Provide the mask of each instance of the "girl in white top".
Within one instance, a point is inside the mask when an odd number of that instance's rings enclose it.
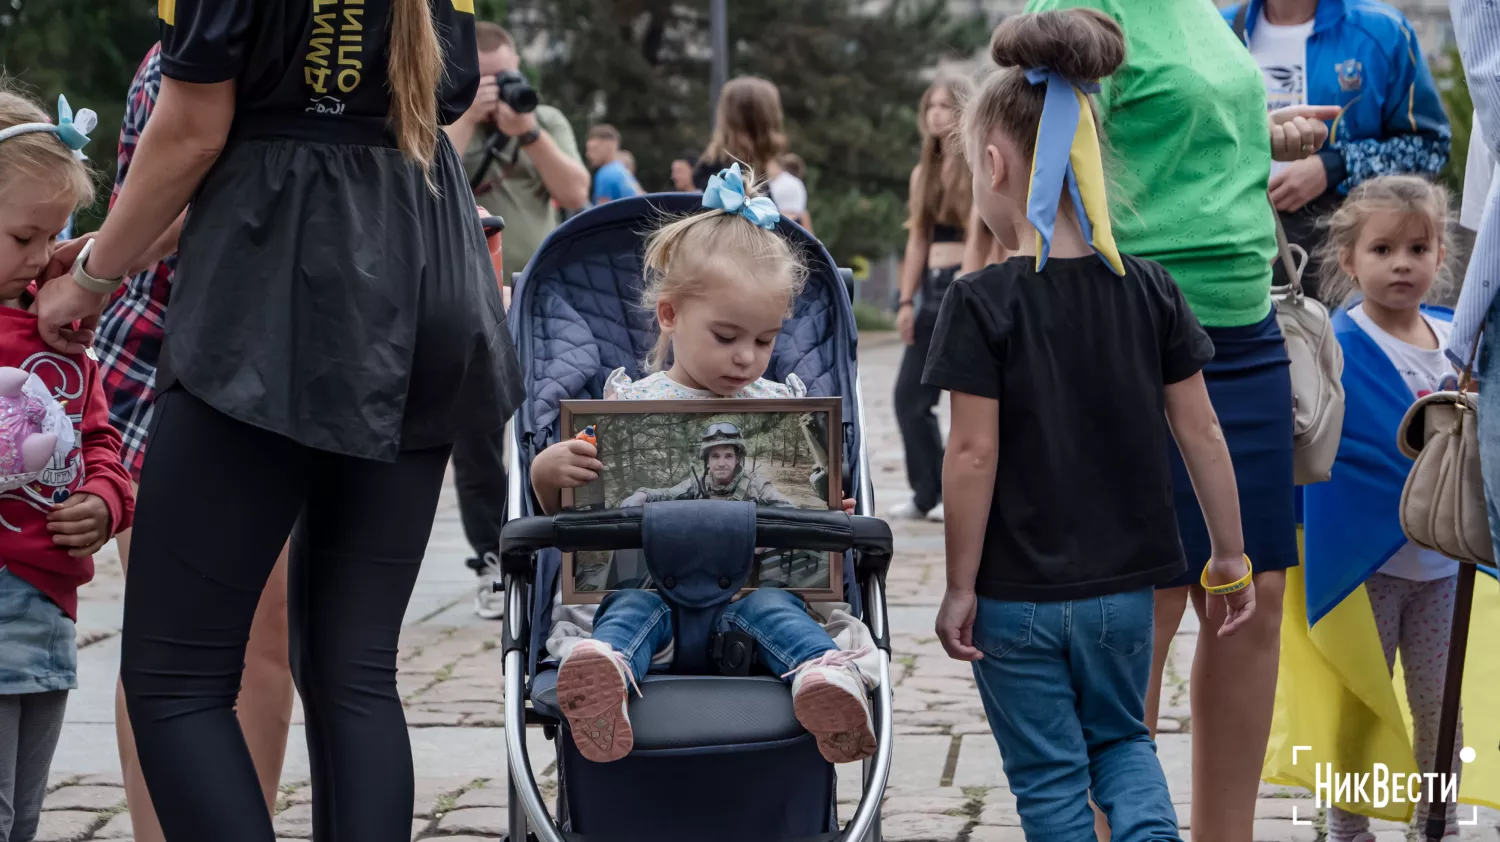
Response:
[[[806,269],[789,243],[774,231],[780,215],[772,201],[757,194],[737,164],[711,178],[703,197],[706,211],[668,223],[649,236],[644,260],[647,282],[643,303],[654,310],[661,333],[649,361],[653,374],[635,382],[618,369],[607,379],[606,400],[776,398],[803,396],[805,388],[795,376],[783,384],[763,379],[778,335],[805,278]],[[797,596],[777,587],[763,586],[726,608],[721,624],[754,637],[762,661],[791,683],[795,715],[828,761],[841,764],[869,757],[877,747],[866,694],[873,680],[858,662],[874,654],[856,621],[836,610],[827,628],[812,617]],[[671,611],[654,590],[627,589],[611,592],[595,613],[586,606],[554,606],[554,625],[548,639],[548,652],[560,659],[556,694],[578,751],[588,760],[604,763],[625,757],[634,745],[627,704],[628,691],[653,665],[670,659],[673,642]],[[594,444],[572,438],[547,447],[533,462],[531,476],[538,502],[549,515],[560,509],[560,489],[581,487],[596,479],[603,467]]]
[[[1444,273],[1444,260],[1449,216],[1448,195],[1443,188],[1413,176],[1385,176],[1362,183],[1330,220],[1322,264],[1329,303],[1363,295],[1347,314],[1387,357],[1397,377],[1416,399],[1432,392],[1457,389],[1458,375],[1443,351],[1453,323],[1421,305]],[[1424,772],[1433,769],[1458,569],[1458,562],[1407,541],[1364,583],[1388,666],[1400,650],[1414,727],[1416,761]],[[1330,842],[1374,842],[1366,817],[1333,806],[1328,821]],[[1449,805],[1448,835],[1457,836],[1456,803]],[[1428,803],[1424,798],[1417,810],[1418,827],[1424,824]],[[1367,517],[1399,517],[1395,510],[1367,513]],[[1452,768],[1456,772],[1462,765],[1455,752]],[[1460,732],[1454,751],[1463,745]]]

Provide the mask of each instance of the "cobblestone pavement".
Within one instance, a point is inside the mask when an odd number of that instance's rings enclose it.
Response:
[[[402,636],[399,685],[405,699],[418,780],[411,838],[469,842],[498,839],[506,821],[500,625],[475,619],[470,609],[474,579],[461,562],[466,554],[451,486],[445,488],[427,558]],[[1023,840],[1013,802],[968,666],[946,659],[930,630],[944,584],[941,526],[900,521],[896,525],[898,554],[888,581],[894,652],[896,747],[892,782],[884,805],[885,839],[984,842]],[[97,580],[84,590],[80,622],[80,688],[72,698],[37,842],[131,838],[115,748],[112,695],[117,673],[122,583],[118,562],[110,550],[101,555]],[[889,394],[901,348],[889,335],[866,337],[863,368],[866,408],[879,510],[884,511],[905,498],[905,480]],[[1188,821],[1191,793],[1187,678],[1197,628],[1190,615],[1174,644],[1159,749],[1183,823]],[[299,710],[294,726],[275,827],[284,840],[310,837],[310,792]],[[1313,812],[1309,793],[1264,785],[1255,840],[1316,840],[1315,829],[1290,824],[1292,806],[1304,817]],[[531,756],[547,789],[554,785],[551,746],[532,728]],[[858,797],[856,768],[840,770],[841,815],[847,816]],[[1485,813],[1480,827],[1465,828],[1463,840],[1500,840],[1495,813]],[[1399,825],[1376,827],[1378,842],[1397,842],[1404,837]]]

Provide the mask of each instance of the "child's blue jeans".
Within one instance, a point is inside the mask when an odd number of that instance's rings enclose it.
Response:
[[[1176,813],[1143,713],[1152,660],[1154,590],[1149,588],[1105,597],[1050,603],[1008,602],[979,598],[972,640],[984,657],[972,665],[989,722],[1001,752],[1004,769],[1017,802],[1022,827],[1029,842],[1071,842],[1094,838],[1094,817],[1087,801],[1090,795],[1108,816],[1113,842],[1180,842]]]
[[[801,600],[792,593],[776,587],[763,586],[726,607],[720,622],[720,631],[739,631],[755,638],[763,661],[777,675],[788,673],[803,663],[837,647],[824,629],[807,613]],[[670,607],[654,590],[626,589],[612,592],[605,598],[594,620],[593,638],[606,643],[626,655],[638,681],[648,673],[653,656],[674,640]]]

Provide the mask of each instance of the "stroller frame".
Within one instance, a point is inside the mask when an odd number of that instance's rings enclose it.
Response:
[[[506,437],[507,521],[501,533],[500,559],[506,608],[503,631],[505,734],[508,768],[508,842],[587,842],[591,834],[567,832],[547,808],[528,756],[526,727],[541,725],[549,737],[561,738],[562,723],[536,710],[528,693],[532,635],[529,599],[551,597],[530,593],[536,580],[538,551],[549,548],[566,551],[640,548],[642,509],[525,517],[530,490],[523,483],[521,411]],[[862,621],[867,627],[878,651],[878,688],[873,692],[871,713],[877,741],[876,753],[863,762],[863,787],[859,802],[845,828],[785,842],[880,842],[880,807],[889,776],[893,752],[892,692],[885,577],[893,552],[890,527],[879,519],[836,512],[761,508],[757,510],[756,541],[758,546],[854,553],[854,572],[862,598]],[[858,512],[873,513],[873,493],[866,436],[860,435],[852,461],[858,477],[854,495]],[[856,423],[862,432],[866,421],[857,367],[852,376]],[[586,224],[589,212],[567,221],[554,235]],[[646,200],[681,201],[689,197],[659,195],[609,204],[615,205]],[[516,305],[525,298],[524,281],[517,288]],[[847,270],[835,270],[835,277],[848,284]],[[785,223],[813,242],[812,238],[792,223]],[[566,808],[560,785],[559,811]]]

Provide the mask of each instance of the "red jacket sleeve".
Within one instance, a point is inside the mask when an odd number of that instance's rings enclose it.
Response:
[[[77,493],[88,493],[100,497],[110,511],[112,534],[117,534],[130,526],[133,519],[134,499],[129,476],[121,461],[122,438],[110,422],[107,403],[97,364],[90,358],[86,364],[88,386],[86,393],[81,434],[81,445],[84,468],[84,482],[77,488]]]

